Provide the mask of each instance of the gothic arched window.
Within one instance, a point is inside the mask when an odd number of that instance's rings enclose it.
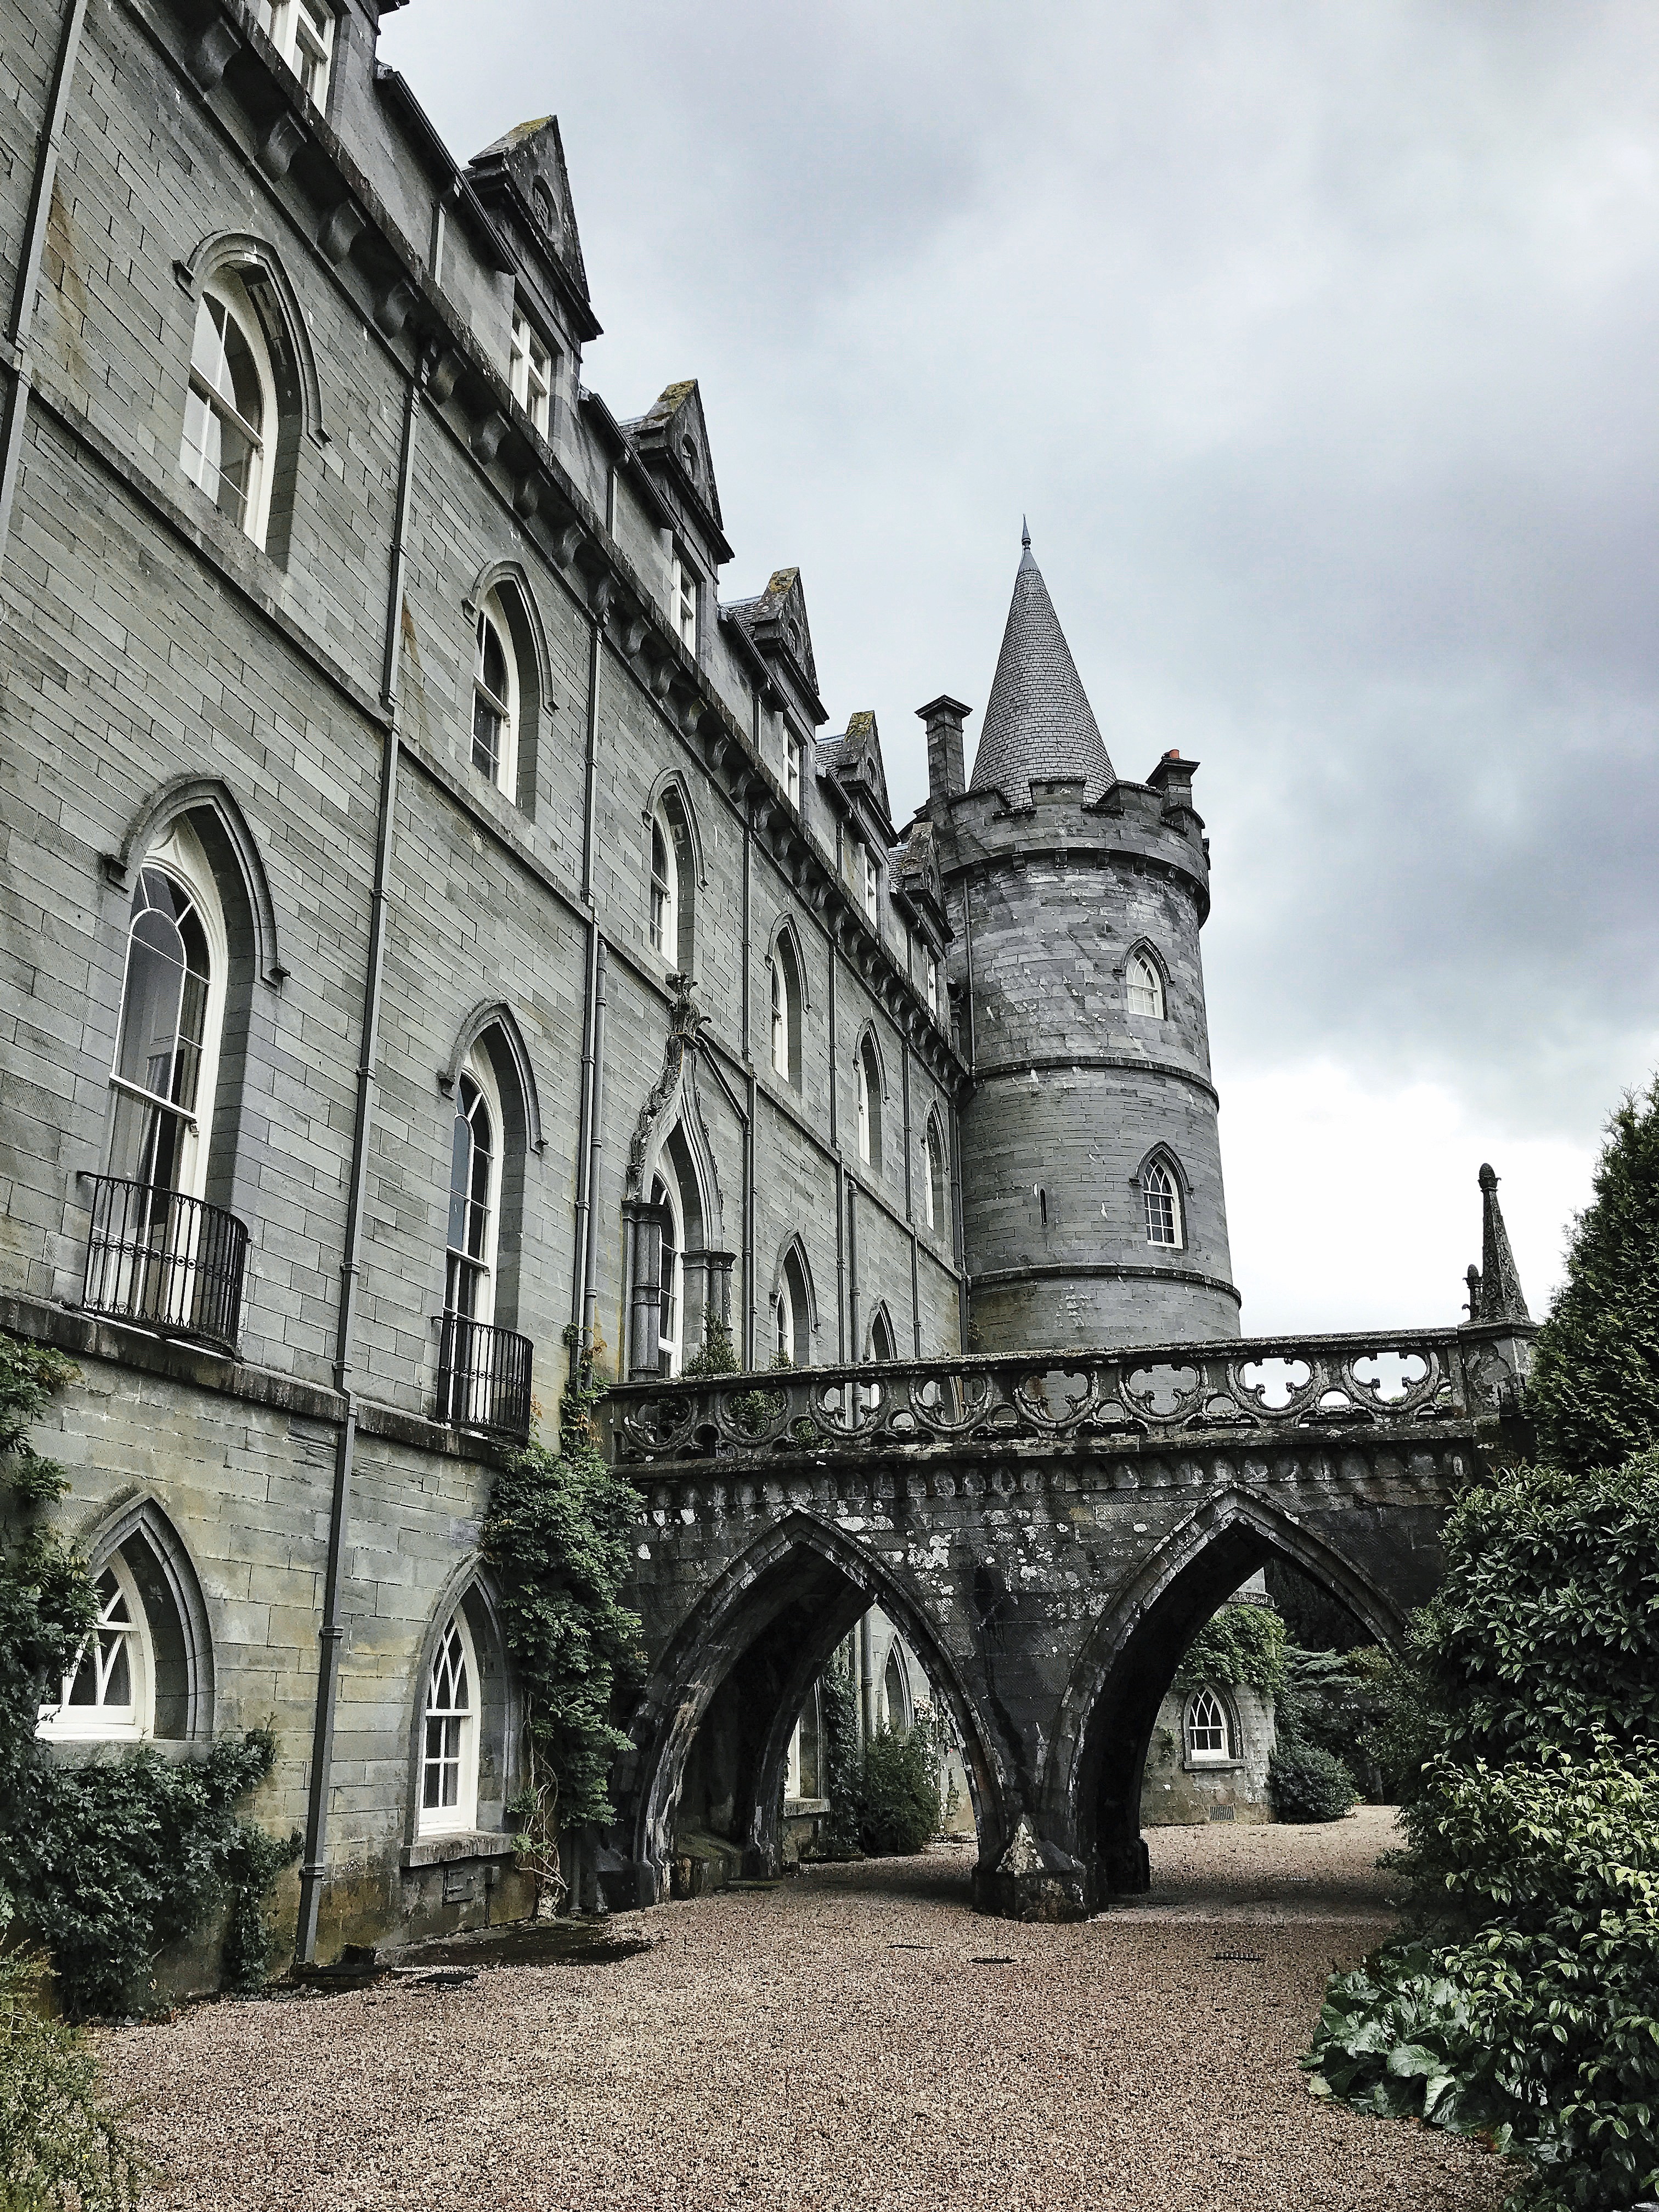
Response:
[[[452,1128],[451,1165],[447,1240],[446,1311],[486,1326],[493,1318],[501,1175],[501,1105],[494,1075],[482,1053],[471,1054],[455,1086],[456,1109]]]
[[[183,473],[258,546],[265,544],[278,426],[277,387],[263,331],[243,286],[229,271],[221,271],[204,289],[196,312],[179,461]]]
[[[675,1179],[659,1174],[653,1182],[650,1203],[664,1212],[660,1264],[661,1297],[659,1327],[659,1355],[660,1373],[669,1376],[680,1371],[684,1350],[684,1211]]]
[[[1141,1182],[1145,1211],[1146,1242],[1154,1246],[1179,1249],[1183,1242],[1181,1195],[1177,1181],[1167,1162],[1155,1158],[1142,1171]]]
[[[205,1177],[225,986],[225,928],[208,865],[192,834],[181,824],[151,855],[142,870],[132,902],[120,1025],[112,1080],[112,1111],[107,1173],[155,1189],[198,1194]]]
[[[458,1607],[445,1627],[429,1670],[423,1718],[418,1832],[423,1836],[467,1832],[477,1826],[477,1797],[479,1688],[476,1656],[463,1609]]]
[[[508,797],[516,796],[520,687],[516,651],[507,613],[498,592],[491,592],[479,608],[476,626],[471,740],[473,765]]]
[[[881,1104],[882,1101],[881,1073],[872,1039],[866,1036],[860,1045],[855,1058],[856,1116],[858,1154],[861,1162],[879,1171],[882,1163]]]
[[[945,1143],[943,1132],[936,1115],[930,1115],[923,1133],[923,1200],[925,1224],[931,1231],[941,1228],[947,1218],[948,1205],[946,1190]]]
[[[1191,1764],[1228,1761],[1231,1755],[1229,1723],[1224,1705],[1212,1690],[1201,1688],[1192,1696],[1187,1708],[1185,1728],[1188,1761]]]
[[[106,1565],[94,1586],[100,1610],[95,1626],[82,1643],[61,1682],[60,1698],[41,1707],[39,1733],[50,1739],[109,1740],[147,1738],[153,1733],[155,1674],[147,1613],[131,1573],[118,1553]]]
[[[800,1248],[796,1243],[785,1255],[775,1308],[775,1352],[779,1364],[793,1367],[811,1364],[811,1293]]]
[[[792,933],[787,927],[779,933],[771,957],[771,1062],[774,1072],[799,1090],[801,1083],[801,1015],[803,994],[799,964]]]
[[[690,974],[693,965],[696,871],[692,836],[685,807],[678,790],[666,790],[650,816],[649,880],[649,936],[652,948],[680,973]]]
[[[1163,977],[1156,963],[1146,951],[1136,950],[1130,954],[1126,970],[1127,1010],[1133,1014],[1156,1019],[1164,1018],[1165,1003]]]

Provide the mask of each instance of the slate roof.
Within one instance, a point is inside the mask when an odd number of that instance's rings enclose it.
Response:
[[[862,786],[874,801],[883,824],[890,831],[890,808],[875,714],[870,710],[860,710],[850,716],[846,732],[817,742],[814,758],[818,768],[833,774],[844,787]]]
[[[1042,574],[1031,553],[1029,532],[1023,532],[1023,551],[969,787],[972,791],[1000,790],[1011,808],[1030,805],[1031,778],[1082,777],[1085,803],[1097,799],[1117,780]]]

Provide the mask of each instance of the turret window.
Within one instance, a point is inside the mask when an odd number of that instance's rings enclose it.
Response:
[[[1155,1159],[1143,1170],[1141,1177],[1147,1243],[1156,1247],[1179,1248],[1183,1243],[1181,1196],[1176,1179],[1165,1162]]]
[[[1156,1019],[1163,1019],[1166,1014],[1163,979],[1155,963],[1145,952],[1138,951],[1131,954],[1127,969],[1127,990],[1128,1011],[1133,1014]]]

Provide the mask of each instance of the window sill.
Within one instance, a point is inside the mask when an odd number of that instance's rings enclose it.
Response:
[[[517,1856],[513,1835],[503,1832],[460,1831],[452,1833],[422,1838],[404,1848],[400,1863],[406,1870],[459,1861],[512,1858]]]
[[[1244,1761],[1229,1759],[1188,1759],[1183,1764],[1183,1771],[1192,1774],[1215,1774],[1233,1773],[1243,1771]]]
[[[811,1798],[786,1799],[783,1805],[784,1818],[807,1817],[825,1814],[830,1811],[830,1802],[827,1798],[815,1797]]]

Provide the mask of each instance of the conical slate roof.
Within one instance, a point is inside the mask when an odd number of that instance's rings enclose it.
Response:
[[[1085,803],[1097,799],[1116,781],[1113,769],[1042,577],[1031,553],[1029,531],[1022,531],[1023,552],[969,787],[973,791],[1000,790],[1011,808],[1030,805],[1031,778],[1083,778]]]

